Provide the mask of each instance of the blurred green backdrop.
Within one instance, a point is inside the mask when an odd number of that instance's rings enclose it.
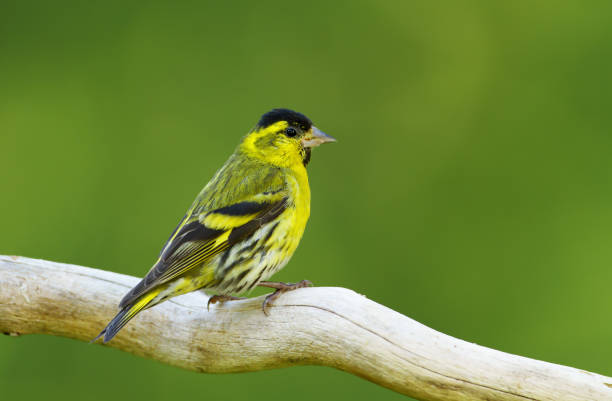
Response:
[[[0,204],[1,208],[0,253],[50,259],[142,276],[191,201],[263,112],[278,105],[302,111],[340,142],[316,150],[309,168],[313,195],[312,216],[300,248],[291,262],[276,278],[291,281],[308,278],[318,285],[349,287],[444,333],[501,350],[612,375],[612,321],[610,317],[612,270],[612,116],[612,2],[534,1],[483,2],[368,1],[96,2],[3,1],[0,7]],[[191,398],[261,400],[329,398],[338,400],[403,398],[396,394],[347,374],[322,367],[305,367],[245,374],[205,375],[184,371],[100,346],[50,336],[0,337],[0,385],[4,399],[105,400],[113,397],[154,400]]]

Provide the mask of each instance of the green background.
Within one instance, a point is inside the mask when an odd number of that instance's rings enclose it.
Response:
[[[308,278],[318,285],[348,287],[446,334],[505,351],[612,376],[611,262],[612,206],[612,3],[605,1],[467,1],[459,2],[327,1],[295,2],[280,1],[102,2],[3,1],[0,6],[0,252],[85,265],[140,276],[148,270],[165,240],[195,196],[265,110],[281,106],[300,110],[339,142],[315,150],[309,170],[312,192],[312,216],[297,254],[276,279],[292,281]],[[211,375],[188,372],[107,348],[62,338],[34,335],[0,339],[0,387],[3,399],[238,399],[242,400],[403,399],[400,395],[345,373],[322,367],[303,367],[244,374]]]

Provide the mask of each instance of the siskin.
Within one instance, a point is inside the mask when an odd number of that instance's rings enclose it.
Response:
[[[310,285],[307,280],[291,284],[264,281],[287,264],[296,249],[303,234],[310,212],[310,191],[306,169],[313,147],[336,140],[315,127],[305,115],[286,109],[275,109],[263,115],[253,130],[246,135],[235,151],[199,194],[164,246],[157,261],[143,279],[123,297],[119,305],[120,311],[92,342],[103,336],[103,341],[108,342],[139,312],[175,296],[199,289],[205,289],[217,294],[209,298],[209,303],[237,299],[229,294],[251,291],[256,285],[277,289],[265,298],[261,308],[266,314],[266,306],[283,292]]]

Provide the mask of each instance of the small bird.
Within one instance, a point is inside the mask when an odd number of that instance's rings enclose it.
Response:
[[[265,298],[261,308],[267,314],[266,307],[283,292],[311,285],[307,280],[292,284],[264,281],[286,265],[298,246],[310,214],[310,191],[306,167],[310,160],[312,147],[336,140],[316,128],[308,118],[302,114],[288,109],[275,109],[263,115],[257,124],[243,139],[235,151],[201,191],[165,244],[156,262],[143,279],[123,297],[119,305],[119,312],[92,342],[103,336],[104,343],[110,341],[137,313],[175,296],[203,288],[216,294],[209,299],[208,304],[238,299],[232,295],[252,290],[257,285],[277,290]]]

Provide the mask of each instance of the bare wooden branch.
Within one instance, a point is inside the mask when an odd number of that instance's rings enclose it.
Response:
[[[267,318],[261,311],[262,297],[213,305],[206,311],[207,295],[198,292],[175,298],[142,313],[129,323],[108,346],[184,368],[201,372],[228,372],[251,371],[308,364],[330,366],[356,375],[401,393],[423,400],[612,400],[612,378],[572,368],[512,355],[463,341],[438,332],[349,290],[341,288],[307,288],[284,294],[274,303]],[[0,331],[13,335],[37,333],[57,335],[88,341],[98,333],[115,313],[118,300],[137,282],[137,278],[90,268],[19,257],[0,256]]]

